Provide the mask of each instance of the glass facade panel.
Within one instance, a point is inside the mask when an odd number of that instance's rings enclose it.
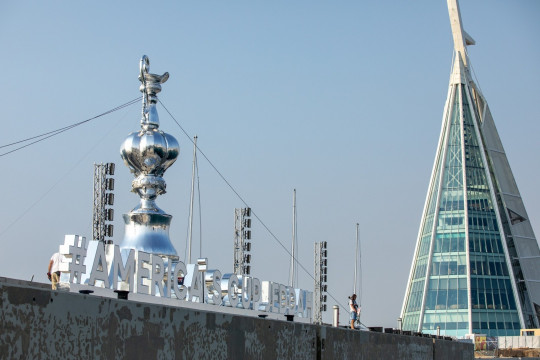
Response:
[[[406,297],[407,304],[403,314],[403,329],[435,334],[439,328],[441,334],[460,337],[471,332],[484,333],[490,336],[515,335],[519,334],[519,318],[503,246],[504,235],[499,227],[497,215],[498,207],[493,202],[488,179],[489,173],[483,157],[481,143],[473,117],[474,111],[467,100],[466,85],[454,85],[450,95],[452,100],[444,124],[444,135],[440,144],[429,194],[428,207],[425,212],[419,245],[413,266],[414,270]],[[469,305],[472,313],[472,329],[469,328]],[[424,288],[426,292],[424,303]]]
[[[467,223],[465,216],[461,130],[459,112],[454,109],[459,107],[459,97],[455,96],[454,105],[450,112],[451,120],[447,125],[445,149],[440,149],[435,172],[435,182],[431,184],[430,206],[426,214],[425,224],[430,224],[429,228],[424,226],[421,236],[421,244],[415,265],[415,274],[412,284],[409,297],[409,305],[406,309],[404,321],[404,329],[416,331],[419,327],[421,308],[412,305],[417,305],[414,299],[416,275],[421,275],[423,279],[422,286],[427,278],[428,283],[424,309],[424,317],[421,328],[423,332],[436,333],[438,328],[454,335],[466,334],[468,330],[467,311],[468,307],[467,290],[466,229]],[[429,249],[431,249],[431,266],[427,266],[429,262]],[[428,251],[423,251],[423,243]],[[439,181],[442,177],[442,183],[439,188]],[[440,196],[439,203],[435,200]],[[435,233],[432,232],[435,224]]]
[[[492,336],[518,335],[513,326],[506,326],[519,319],[514,300],[511,307],[508,297],[513,297],[508,268],[504,254],[502,243],[503,235],[500,231],[497,220],[496,207],[492,200],[486,168],[483,164],[481,150],[475,128],[472,108],[469,104],[465,91],[465,86],[462,84],[463,124],[466,177],[468,220],[470,238],[469,249],[470,254],[471,284],[471,299],[473,319],[477,313],[480,314],[480,328],[472,331],[483,332]],[[511,320],[505,322],[505,317]]]
[[[427,201],[427,207],[422,226],[420,241],[415,257],[416,261],[413,265],[412,278],[406,299],[405,308],[405,313],[402,326],[406,330],[417,331],[420,318],[420,312],[422,305],[426,275],[428,270],[429,254],[431,245],[432,231],[435,216],[437,208],[438,190],[440,179],[440,174],[438,171],[433,179],[430,186],[432,190]],[[444,153],[440,151],[435,162],[438,168],[443,160],[442,154]],[[436,297],[432,299],[428,297],[427,301],[436,301]]]

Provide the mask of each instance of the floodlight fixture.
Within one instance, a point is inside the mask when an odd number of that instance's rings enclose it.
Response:
[[[112,191],[113,189],[114,191],[114,185],[115,181],[114,178],[107,178],[105,182],[106,190]]]
[[[109,221],[113,221],[114,219],[114,209],[110,208],[108,209],[106,209],[106,220]]]
[[[114,226],[112,224],[108,224],[107,226],[106,224],[106,236],[109,237],[113,237],[113,235],[114,231],[113,233]]]
[[[115,163],[107,163],[106,166],[106,174],[109,175],[114,175],[115,169]]]

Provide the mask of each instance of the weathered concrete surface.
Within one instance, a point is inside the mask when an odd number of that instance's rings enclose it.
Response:
[[[51,291],[48,286],[0,277],[0,359],[7,359],[189,359],[453,359],[473,359],[473,346],[469,344],[419,337],[368,332],[233,315],[209,311],[200,311],[178,307],[165,306],[72,293]]]

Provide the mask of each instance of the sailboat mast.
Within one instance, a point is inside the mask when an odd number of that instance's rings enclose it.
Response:
[[[358,265],[358,261],[359,241],[359,223],[357,223],[356,226],[356,243],[355,260],[354,279],[354,283],[353,294],[356,294],[357,290],[357,283]]]
[[[193,217],[194,194],[195,172],[196,160],[197,138],[199,137],[195,136],[194,137],[193,159],[192,172],[191,193],[190,202],[189,224],[188,241],[188,264],[191,264],[192,240]]]
[[[295,261],[296,239],[296,189],[293,189],[293,213],[292,240],[291,259],[291,263],[289,285],[290,286],[294,288],[295,284]]]

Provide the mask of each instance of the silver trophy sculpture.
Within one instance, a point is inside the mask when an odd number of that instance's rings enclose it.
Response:
[[[157,95],[161,90],[161,85],[170,77],[166,71],[163,75],[149,74],[149,58],[145,55],[141,58],[139,79],[141,83],[140,90],[143,94],[141,128],[138,132],[131,132],[121,146],[120,152],[123,160],[135,177],[132,183],[132,191],[139,195],[141,201],[131,212],[123,215],[125,226],[125,235],[120,247],[124,249],[134,249],[162,256],[177,258],[177,253],[169,238],[169,228],[172,217],[157,206],[155,201],[157,196],[166,193],[166,183],[163,177],[164,173],[175,161],[179,154],[179,146],[177,140],[172,136],[159,130],[159,117],[156,107]]]

